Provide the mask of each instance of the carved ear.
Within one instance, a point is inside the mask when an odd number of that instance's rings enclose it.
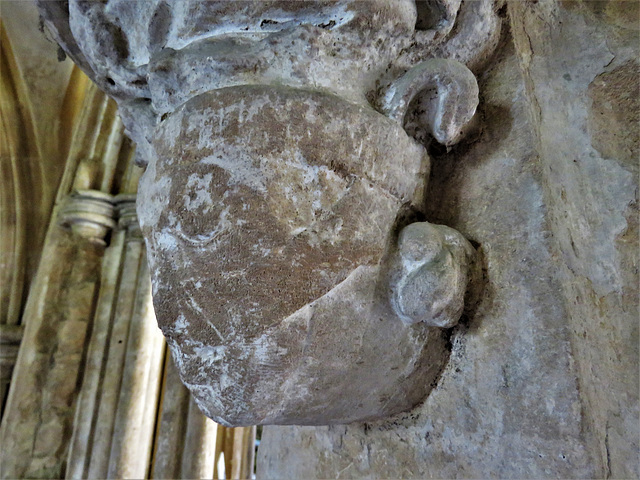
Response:
[[[415,106],[418,112],[418,121],[438,142],[447,146],[454,144],[460,139],[463,128],[469,123],[475,113],[478,103],[478,86],[474,75],[466,66],[456,60],[446,59],[430,59],[418,64],[393,83],[389,88],[383,102],[383,112],[390,118],[397,121],[404,127],[406,117],[409,109]]]

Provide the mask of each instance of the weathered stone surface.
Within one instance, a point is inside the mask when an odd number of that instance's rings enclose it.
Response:
[[[441,372],[439,384],[419,408],[387,420],[347,426],[266,428],[259,468],[264,477],[638,477],[638,347],[637,136],[629,125],[638,119],[637,64],[637,8],[636,2],[509,2],[436,0],[427,2],[150,3],[136,10],[125,2],[72,2],[67,11],[41,4],[48,22],[94,78],[119,101],[128,128],[149,165],[143,184],[147,201],[139,206],[155,276],[156,302],[183,378],[209,416],[232,423],[337,423],[392,413],[417,402]],[[480,86],[484,128],[455,152],[434,149],[433,180],[425,197],[421,185],[420,148],[402,132],[402,126],[417,139],[452,144],[475,111],[474,82],[437,78],[424,66],[435,56],[459,61],[478,74],[489,64]],[[480,246],[485,288],[479,302],[467,302],[467,319],[451,333],[452,353],[448,364],[446,337],[424,323],[452,326],[461,309],[462,289],[472,251],[462,238],[432,224],[452,225]],[[439,308],[436,296],[417,302],[422,291],[451,293],[445,285],[459,285],[445,308]],[[489,59],[503,31],[499,58]],[[510,32],[502,28],[497,8],[508,21]],[[390,115],[396,124],[375,113],[370,107]],[[366,140],[356,152],[355,138]],[[437,117],[440,104],[449,110]]]
[[[127,131],[137,143],[139,162],[146,163],[153,154],[150,143],[154,128],[162,117],[196,95],[219,88],[247,84],[287,85],[327,90],[353,102],[377,104],[390,84],[413,66],[428,58],[453,58],[477,71],[484,63],[496,46],[500,30],[493,0],[462,2],[458,0],[436,0],[417,4],[412,0],[389,2],[385,0],[297,1],[274,2],[181,0],[137,2],[135,6],[126,0],[111,0],[105,3],[75,0],[68,2],[36,0],[46,24],[65,50],[98,85],[117,100]]]
[[[638,239],[637,226],[638,158],[631,159],[637,127],[638,2],[516,2],[507,3],[516,48],[508,38],[499,48],[500,55],[480,79],[482,134],[449,154],[433,155],[427,220],[452,226],[477,243],[484,259],[486,284],[481,301],[468,323],[453,330],[452,354],[439,383],[422,406],[385,421],[330,427],[265,427],[258,456],[258,477],[269,478],[638,478]]]
[[[512,23],[534,124],[550,226],[556,242],[559,276],[565,297],[572,350],[579,380],[586,430],[592,437],[590,447],[598,469],[597,476],[616,478],[634,478],[640,476],[638,452],[640,448],[640,374],[638,367],[640,350],[639,313],[638,180],[639,166],[637,148],[640,91],[638,87],[638,46],[640,3],[631,1],[585,2],[544,2],[534,8],[513,8]]]
[[[390,306],[384,258],[395,246],[396,229],[420,213],[428,164],[425,150],[410,139],[397,124],[373,111],[324,93],[258,86],[224,88],[196,97],[162,123],[153,143],[158,157],[152,161],[140,184],[140,193],[147,201],[139,207],[142,228],[149,248],[158,317],[184,381],[208,415],[223,423],[239,425],[257,423],[338,423],[383,415],[411,407],[428,393],[446,357],[444,336],[421,325],[406,328]],[[445,270],[430,268],[417,273],[418,282],[444,283],[456,298],[450,301],[442,291],[432,297],[454,305],[444,316],[447,322],[456,322],[461,313],[459,300],[465,293],[466,281],[460,283],[450,256],[445,255]],[[437,315],[426,312],[424,316],[437,325]],[[437,241],[433,257],[446,247]],[[466,265],[468,258],[455,256],[456,261]]]
[[[383,110],[389,117],[399,121],[412,136],[425,140],[430,136],[438,142],[448,146],[459,142],[463,135],[463,130],[474,116],[478,102],[478,86],[473,73],[460,62],[444,59],[430,59],[415,66],[390,86],[385,95]],[[417,134],[421,128],[427,131],[421,136]]]
[[[405,227],[399,234],[398,247],[392,260],[390,269],[391,303],[396,313],[405,324],[412,324],[422,322],[431,326],[447,328],[456,326],[464,308],[466,285],[472,280],[479,281],[478,272],[469,266],[477,267],[475,251],[464,237],[457,231],[443,225],[434,225],[427,222],[416,222]],[[467,299],[469,305],[473,300],[470,291]]]
[[[640,121],[640,78],[638,74],[640,67],[637,59],[630,59],[626,63],[622,63],[609,70],[598,75],[589,85],[588,92],[591,101],[588,124],[592,147],[604,158],[619,162],[627,169],[637,172],[640,155],[640,129],[627,128],[631,125],[638,125]]]
[[[464,324],[452,330],[452,354],[436,388],[419,408],[381,421],[331,427],[265,427],[258,455],[258,475],[267,478],[493,478],[588,477],[594,474],[584,444],[576,375],[571,366],[568,325],[561,323],[565,311],[552,260],[551,241],[545,225],[544,201],[524,96],[524,89],[513,50],[502,48],[503,55],[480,86],[486,100],[482,106],[485,129],[476,143],[462,146],[464,162],[457,153],[436,155],[433,161],[429,198],[435,199],[427,207],[428,220],[453,226],[480,245],[487,282],[479,305]]]
[[[331,424],[379,417],[409,408],[430,392],[448,355],[445,333],[429,327],[452,327],[459,320],[475,251],[461,235],[440,226],[405,227],[423,216],[429,164],[425,149],[405,132],[424,142],[432,137],[448,146],[457,142],[475,113],[479,93],[473,73],[456,60],[430,59],[461,11],[467,12],[462,29],[467,37],[483,14],[490,21],[482,28],[495,34],[499,25],[488,0],[470,9],[455,1],[440,1],[418,7],[414,2],[148,2],[142,6],[116,0],[103,3],[72,1],[66,8],[41,2],[42,13],[69,52],[105,90],[119,100],[124,121],[149,166],[141,182],[138,208],[152,270],[156,311],[182,377],[208,415],[224,424]],[[478,59],[492,40],[482,39],[463,55],[465,63]],[[390,119],[371,108],[380,107]]]

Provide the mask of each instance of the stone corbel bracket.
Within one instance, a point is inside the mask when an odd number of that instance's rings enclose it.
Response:
[[[139,187],[138,210],[152,270],[155,311],[184,382],[208,416],[225,425],[280,424],[323,425],[378,418],[409,409],[427,396],[447,359],[446,335],[441,332],[460,321],[475,251],[462,235],[446,227],[427,223],[399,224],[407,211],[423,216],[430,159],[420,141],[430,138],[449,147],[461,139],[478,106],[478,85],[469,68],[478,45],[469,41],[475,29],[494,28],[482,18],[493,17],[492,0],[462,3],[458,0],[402,1],[286,2],[286,10],[277,2],[140,2],[133,10],[127,1],[89,2],[38,2],[45,19],[73,58],[118,102],[124,120],[147,167]],[[79,192],[70,197],[61,214],[61,223],[94,242],[101,242],[115,224],[113,208],[119,213],[119,227],[137,237],[131,198],[107,198],[92,192]],[[450,42],[471,44],[448,51]]]

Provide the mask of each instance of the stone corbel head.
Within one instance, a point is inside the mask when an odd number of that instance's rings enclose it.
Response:
[[[66,11],[63,2],[39,2],[42,13],[69,53],[117,100],[146,167],[138,193],[138,212],[150,262],[156,313],[182,378],[205,414],[225,425],[276,424],[337,424],[381,417],[411,408],[430,392],[447,358],[447,328],[454,326],[461,316],[475,250],[456,230],[422,221],[430,162],[424,146],[413,138],[423,131],[447,147],[458,141],[475,111],[479,99],[475,77],[464,64],[453,58],[430,58],[474,29],[465,23],[449,38],[457,14],[472,23],[484,13],[476,4],[459,13],[460,1],[436,0],[417,5],[412,1],[262,2],[135,2],[70,2]],[[491,8],[484,15],[495,22]]]

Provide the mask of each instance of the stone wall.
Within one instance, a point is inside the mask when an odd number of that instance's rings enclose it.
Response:
[[[503,11],[505,33],[486,73],[480,79],[482,131],[450,153],[432,150],[433,170],[429,200],[435,202],[427,220],[455,227],[479,246],[484,258],[485,278],[483,299],[464,325],[452,331],[450,360],[435,390],[419,408],[381,422],[324,427],[265,427],[258,459],[258,474],[263,478],[633,478],[638,476],[638,208],[638,2],[597,2],[513,1]]]

